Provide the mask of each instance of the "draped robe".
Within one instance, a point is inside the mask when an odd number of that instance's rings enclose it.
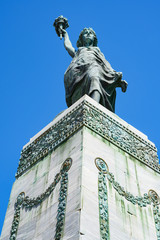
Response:
[[[120,82],[122,76],[116,72],[105,58],[98,47],[79,47],[78,51],[76,52],[74,57],[71,63],[65,73],[64,78],[64,82],[66,94],[66,98],[67,106],[69,107],[81,97],[86,94],[90,96],[93,91],[96,90],[100,93],[100,104],[108,109],[113,112],[115,112],[115,104],[116,92],[115,88],[120,86]]]

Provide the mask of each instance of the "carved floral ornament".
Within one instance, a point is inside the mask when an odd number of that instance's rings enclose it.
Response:
[[[146,206],[151,204],[152,202],[153,215],[155,223],[157,238],[157,240],[160,240],[160,212],[159,207],[160,203],[160,199],[159,195],[153,190],[151,188],[148,192],[148,195],[146,192],[142,197],[138,196],[134,196],[129,192],[124,189],[118,182],[116,182],[113,174],[109,172],[109,168],[106,162],[101,158],[96,158],[95,160],[95,164],[99,171],[98,180],[98,184],[99,204],[100,226],[100,229],[101,239],[107,240],[111,239],[109,237],[109,216],[108,203],[108,199],[107,192],[108,192],[107,188],[106,179],[108,179],[112,185],[115,190],[128,201],[135,205],[136,203],[140,207],[146,207]],[[104,218],[106,219],[104,223]]]
[[[43,201],[49,197],[54,190],[57,184],[61,180],[59,195],[59,200],[57,214],[56,220],[57,218],[56,229],[54,239],[56,240],[60,240],[62,236],[64,227],[65,215],[66,206],[67,202],[68,180],[68,172],[72,164],[72,160],[71,158],[67,158],[62,165],[59,173],[55,176],[54,180],[46,190],[45,192],[35,198],[29,198],[27,195],[26,197],[24,192],[21,192],[18,196],[16,200],[15,206],[15,210],[11,228],[9,240],[16,240],[17,233],[20,220],[20,213],[21,209],[31,210],[34,207],[38,207]]]
[[[109,172],[109,170],[108,166],[105,161],[101,158],[96,158],[95,161],[96,166],[100,172],[101,172],[105,174]]]
[[[151,190],[153,189],[149,190],[148,194],[149,198],[151,201],[152,203],[153,201],[153,204],[159,205],[160,203],[160,198],[158,194],[153,190]]]
[[[160,199],[157,193],[153,190],[149,190],[148,194],[144,194],[142,197],[138,196],[134,196],[129,192],[128,192],[117,182],[116,182],[113,174],[109,172],[109,168],[105,161],[101,158],[95,158],[95,165],[99,171],[98,178],[98,194],[99,202],[100,230],[101,240],[110,240],[109,225],[109,214],[107,182],[105,181],[108,179],[112,185],[115,190],[128,201],[129,201],[133,204],[137,204],[141,207],[145,207],[148,205],[152,204],[153,208],[153,213],[155,224],[157,236],[157,240],[160,240],[160,213],[159,209]],[[55,176],[54,180],[44,193],[35,198],[29,198],[27,195],[26,197],[24,192],[21,192],[18,196],[15,205],[15,211],[11,229],[10,236],[9,240],[16,240],[17,232],[20,219],[20,211],[24,208],[30,210],[34,207],[38,207],[45,199],[49,197],[54,190],[58,182],[61,180],[59,195],[59,200],[57,214],[56,232],[55,233],[54,239],[58,240],[62,239],[65,221],[65,215],[67,200],[68,178],[68,172],[72,164],[72,158],[67,158],[62,165],[59,173]]]

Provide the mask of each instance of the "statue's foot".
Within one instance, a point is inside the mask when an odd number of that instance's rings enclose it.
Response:
[[[125,80],[121,80],[121,86],[122,92],[126,92],[128,84]]]

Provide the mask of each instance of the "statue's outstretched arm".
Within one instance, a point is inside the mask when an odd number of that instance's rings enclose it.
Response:
[[[65,31],[67,30],[62,29],[64,40],[64,44],[65,48],[68,52],[71,57],[73,58],[75,55],[75,49],[74,49],[70,40],[67,32]]]

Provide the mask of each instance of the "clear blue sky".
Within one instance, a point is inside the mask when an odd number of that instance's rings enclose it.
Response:
[[[30,138],[38,132],[54,118],[58,113],[67,108],[65,101],[65,95],[63,81],[64,72],[70,63],[71,58],[64,48],[63,43],[56,34],[52,25],[55,19],[61,14],[68,18],[69,24],[68,33],[75,48],[80,31],[85,27],[91,27],[96,31],[98,39],[98,45],[105,56],[115,70],[123,72],[123,77],[128,83],[128,91],[124,94],[119,90],[117,91],[116,114],[129,123],[147,135],[149,139],[155,143],[159,151],[160,149],[160,141],[159,137],[160,131],[160,93],[159,95],[160,87],[159,72],[160,66],[160,0],[149,1],[145,0],[138,1],[118,0],[83,0],[79,1],[67,0],[56,1],[52,0],[0,0],[0,95],[1,115],[0,120],[1,132],[0,143],[1,149],[0,200],[0,232],[2,227],[12,185],[15,180],[15,176],[22,147],[28,142]]]

